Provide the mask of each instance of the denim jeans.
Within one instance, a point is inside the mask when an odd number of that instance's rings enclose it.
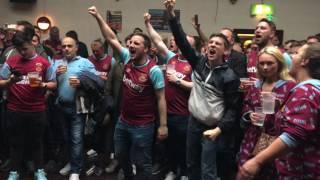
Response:
[[[168,145],[168,154],[170,166],[171,170],[177,173],[177,169],[180,169],[179,174],[181,176],[186,176],[186,140],[188,124],[189,116],[176,115],[168,114],[168,132],[169,130],[168,137],[168,141],[167,139]]]
[[[77,114],[75,108],[76,107],[61,107],[62,114],[64,118],[64,134],[66,142],[69,146],[69,152],[71,167],[71,173],[75,173],[80,174],[83,164],[83,141],[85,122],[86,114]]]
[[[152,175],[152,147],[154,132],[154,123],[149,124],[141,126],[130,125],[124,122],[120,119],[116,125],[114,138],[115,142],[115,154],[121,166],[124,171],[125,179],[129,180],[133,179],[132,164],[136,164],[137,172],[135,179],[142,180],[150,180]]]
[[[209,139],[203,137],[203,132],[211,128],[199,122],[192,117],[189,121],[187,135],[187,167],[189,180],[213,180],[217,179],[217,165],[216,161],[217,141],[213,141]]]

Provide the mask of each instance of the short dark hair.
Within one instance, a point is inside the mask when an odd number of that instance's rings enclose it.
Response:
[[[134,28],[133,32],[137,31],[141,33],[144,31],[140,28],[138,27],[137,27],[135,28]]]
[[[151,48],[151,41],[148,35],[147,35],[143,33],[136,33],[132,34],[131,38],[134,36],[139,36],[143,38],[144,40],[144,46],[149,49]]]
[[[285,45],[290,43],[297,42],[297,40],[290,39],[290,40],[285,41],[284,43]]]
[[[42,30],[36,25],[32,26],[34,27],[34,29]]]
[[[305,51],[304,56],[305,59],[309,59],[309,63],[307,65],[308,70],[310,75],[312,78],[320,80],[320,43],[309,44]]]
[[[125,40],[125,44],[128,40],[130,40],[133,35],[133,33],[132,33],[128,35],[127,35],[124,40]]]
[[[65,37],[70,37],[76,40],[76,42],[80,41],[78,39],[78,35],[76,31],[72,30],[68,31],[65,35],[67,36]]]
[[[36,34],[32,37],[37,37],[37,38],[40,44],[40,36]]]
[[[225,35],[224,35],[221,33],[214,33],[210,35],[209,39],[213,38],[214,37],[218,37],[222,39],[223,39],[225,48],[228,49],[230,48],[230,44],[228,40]]]
[[[309,36],[308,35],[307,40],[312,39],[317,39],[318,42],[320,42],[320,37],[319,37],[315,35],[311,35],[313,36]]]
[[[98,43],[102,45],[102,47],[104,43],[101,38],[100,38],[93,40],[93,43]]]
[[[26,43],[30,43],[32,42],[32,38],[30,38],[29,34],[25,32],[22,32],[18,31],[18,33],[17,31],[13,37],[12,42],[15,47],[20,47],[24,45]]]
[[[259,19],[259,24],[261,22],[265,22],[266,23],[270,26],[272,31],[276,32],[276,27],[275,23],[265,18],[264,18],[260,20]]]
[[[35,33],[34,26],[29,22],[25,20],[19,20],[21,21],[17,21],[17,25],[22,26],[24,27],[24,31],[26,34],[27,35],[32,39],[32,38]]]

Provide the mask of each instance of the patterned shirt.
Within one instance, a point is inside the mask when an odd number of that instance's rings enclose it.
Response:
[[[252,125],[250,119],[246,119],[252,111],[253,113],[255,107],[261,107],[261,100],[260,96],[262,84],[262,81],[256,81],[256,84],[250,88],[244,100],[243,115],[242,120],[248,123],[248,127],[246,130],[244,138],[241,145],[240,152],[240,164],[242,164],[252,157],[251,154],[252,153],[260,135],[261,135],[262,130],[259,126]],[[275,85],[272,91],[276,97],[277,101],[275,109],[275,112],[277,112],[280,106],[288,95],[290,91],[295,85],[295,83],[291,81],[278,80]],[[268,114],[265,119],[263,127],[265,130],[265,132],[271,135],[276,135],[276,131],[274,127],[274,114]]]
[[[276,160],[276,165],[281,177],[280,179],[320,179],[320,116],[319,112],[320,102],[320,80],[310,80],[298,84],[291,92],[286,104],[276,115],[276,122],[277,130],[283,134],[285,133],[296,140],[298,143],[297,147],[291,148],[290,152]],[[317,86],[313,85],[315,81]]]

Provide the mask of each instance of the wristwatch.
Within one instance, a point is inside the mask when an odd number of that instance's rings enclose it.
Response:
[[[181,79],[177,79],[179,80],[176,80],[176,84],[179,85],[181,84]]]

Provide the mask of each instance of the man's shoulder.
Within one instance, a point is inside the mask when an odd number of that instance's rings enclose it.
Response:
[[[237,59],[241,60],[246,59],[246,57],[243,53],[233,50],[231,50],[230,59]]]
[[[222,75],[225,82],[235,81],[235,80],[239,79],[238,75],[236,74],[232,68],[231,68],[226,64],[224,64],[223,67],[224,72],[220,75]]]

